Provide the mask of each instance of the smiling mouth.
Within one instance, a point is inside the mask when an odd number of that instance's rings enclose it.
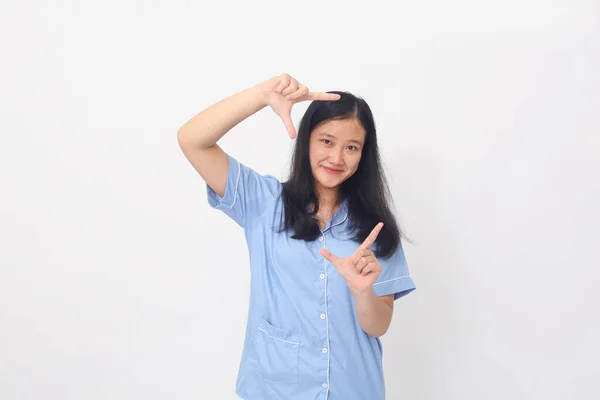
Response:
[[[322,167],[328,172],[334,174],[338,174],[342,172],[342,170],[331,169],[326,167]]]

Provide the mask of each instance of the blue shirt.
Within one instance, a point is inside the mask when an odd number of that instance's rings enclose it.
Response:
[[[228,155],[229,167],[225,193],[222,198],[207,185],[208,203],[214,208],[221,210],[244,229],[250,260],[250,304],[244,343],[235,392],[245,400],[384,400],[385,392],[381,343],[379,339],[364,332],[357,320],[353,297],[345,281],[336,270],[318,251],[322,246],[341,258],[352,254],[360,244],[351,240],[347,202],[342,205],[327,223],[318,239],[312,242],[292,239],[291,232],[277,232],[281,226],[283,206],[281,195],[282,185],[274,176],[260,174]],[[393,294],[395,300],[413,291],[415,285],[410,275],[401,245],[391,259],[378,259],[382,266],[382,272],[373,286],[374,292],[379,296]]]

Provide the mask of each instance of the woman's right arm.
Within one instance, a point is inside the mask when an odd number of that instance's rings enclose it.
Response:
[[[205,181],[219,196],[223,197],[225,192],[228,172],[228,161],[227,154],[216,144],[224,135],[239,123],[268,105],[259,84],[226,98],[202,111],[187,122],[179,129],[177,136],[179,145],[188,160]]]
[[[265,81],[222,100],[199,113],[182,126],[178,132],[178,142],[185,156],[209,186],[221,197],[225,195],[229,163],[227,155],[217,144],[218,140],[239,123],[268,105],[282,120],[290,137],[295,139],[296,133],[291,117],[291,111],[293,104],[303,101],[312,100],[339,100],[340,96],[336,94],[309,92],[309,89],[287,74],[282,74]]]

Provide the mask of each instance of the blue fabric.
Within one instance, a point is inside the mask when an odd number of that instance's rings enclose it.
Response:
[[[245,400],[367,400],[380,400],[386,398],[382,362],[382,348],[380,340],[364,332],[357,321],[353,297],[346,283],[336,270],[318,251],[323,246],[339,257],[350,256],[360,244],[352,241],[349,229],[348,203],[343,204],[328,222],[319,238],[312,242],[292,239],[290,232],[278,233],[282,219],[281,183],[272,176],[259,174],[228,155],[229,166],[226,190],[222,199],[207,185],[208,203],[214,208],[221,210],[244,229],[250,258],[251,279],[249,315],[236,387],[236,393]],[[410,276],[402,247],[398,251],[389,259],[378,259],[384,269],[372,288],[378,296],[393,294],[396,300],[416,289]]]

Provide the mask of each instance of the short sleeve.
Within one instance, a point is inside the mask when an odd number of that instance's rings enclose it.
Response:
[[[402,245],[401,243],[395,253],[389,259],[378,259],[382,267],[382,272],[374,284],[373,289],[377,296],[381,296],[394,294],[394,301],[410,293],[416,289],[415,283],[410,275]]]
[[[208,202],[211,207],[222,211],[231,218],[239,225],[244,228],[249,227],[269,206],[273,204],[281,190],[281,184],[275,177],[268,175],[262,175],[250,168],[244,165],[232,156],[227,155],[229,164],[225,193],[221,198],[210,186],[206,185]]]

